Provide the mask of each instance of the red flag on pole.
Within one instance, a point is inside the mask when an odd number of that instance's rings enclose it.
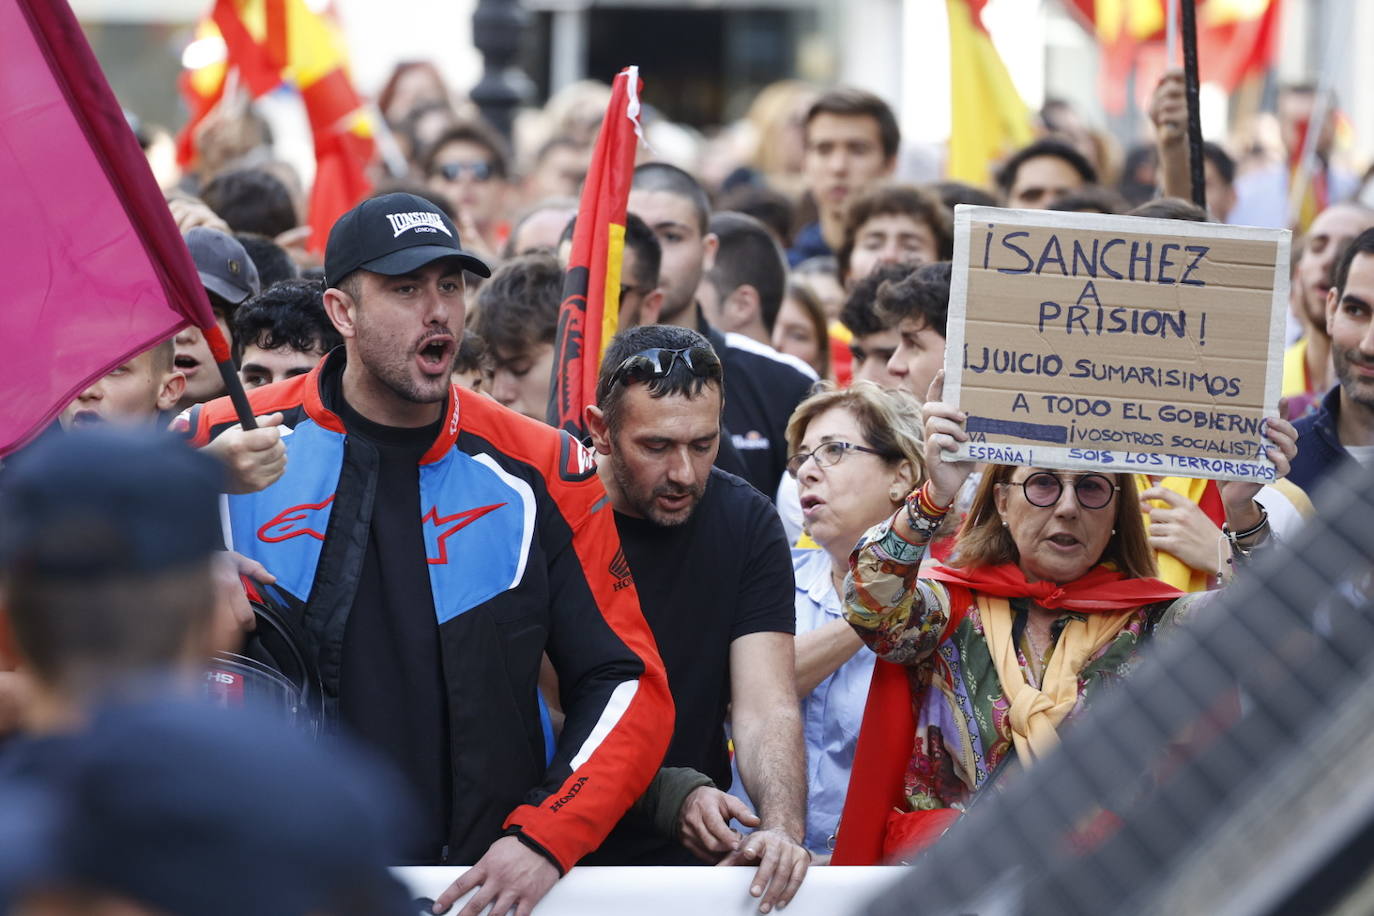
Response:
[[[141,150],[68,5],[62,0],[0,0],[0,157],[5,205],[0,208],[0,236],[6,240],[7,287],[0,325],[0,456],[30,441],[82,389],[124,361],[194,322],[229,356],[196,269]]]
[[[570,261],[565,277],[556,344],[548,417],[549,423],[581,440],[587,436],[583,414],[586,406],[594,403],[602,353],[618,326],[619,299],[627,204],[633,174],[636,145],[643,132],[639,123],[641,82],[635,65],[617,74],[581,196]]]
[[[212,110],[223,93],[229,69],[236,69],[250,94],[256,98],[289,81],[300,93],[315,141],[317,168],[309,201],[310,250],[322,254],[333,223],[373,190],[366,171],[375,151],[371,127],[363,102],[350,82],[342,33],[331,17],[302,0],[215,0],[211,15],[212,29],[203,22],[199,33],[203,38],[218,36],[223,40],[225,57],[187,71],[181,87],[193,116],[179,142],[179,156],[184,166],[194,158],[193,133],[196,124]]]
[[[1148,96],[1159,76],[1168,68],[1179,65],[1165,54],[1167,8],[1166,0],[1067,0],[1066,6],[1089,31],[1095,32],[1100,44],[1103,61],[1102,97],[1109,113],[1120,114],[1128,105],[1127,88],[1131,71],[1136,69],[1137,102]],[[1282,0],[1196,0],[1198,55],[1201,81],[1219,83],[1230,93],[1246,80],[1267,71],[1278,57],[1278,29],[1282,14]]]

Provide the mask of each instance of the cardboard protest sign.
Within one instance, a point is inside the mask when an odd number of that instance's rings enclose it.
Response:
[[[960,206],[956,209],[954,262],[947,330],[946,399],[966,411],[971,441],[960,449],[960,457],[1000,463],[1272,482],[1275,469],[1263,453],[1262,417],[1278,415],[1291,238],[1287,231],[1132,217]]]

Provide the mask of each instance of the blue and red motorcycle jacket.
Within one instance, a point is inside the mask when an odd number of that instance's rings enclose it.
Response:
[[[596,475],[593,455],[568,435],[524,417],[456,385],[449,394],[440,435],[419,461],[420,505],[450,724],[452,803],[448,861],[471,864],[502,834],[515,834],[546,853],[564,872],[597,846],[650,782],[663,759],[674,725],[672,698],[653,637],[645,622],[605,491]],[[377,472],[377,452],[366,440],[349,436],[330,402],[337,397],[345,354],[340,347],[310,373],[248,393],[255,415],[283,412],[287,466],[283,477],[260,493],[227,496],[231,548],[264,564],[282,588],[304,603],[302,626],[324,685],[326,716],[337,711],[343,638],[367,543]],[[555,747],[546,748],[537,685],[542,655],[546,651],[558,672],[566,720]],[[192,442],[201,446],[238,421],[227,397],[193,409],[185,419]]]

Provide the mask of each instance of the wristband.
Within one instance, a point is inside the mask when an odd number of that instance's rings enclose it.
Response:
[[[930,482],[926,481],[921,487],[916,490],[914,495],[919,504],[918,509],[922,514],[932,517],[943,517],[952,507],[954,502],[944,506],[936,504],[930,494]]]
[[[906,504],[906,512],[908,521],[913,530],[929,538],[933,535],[953,504],[942,507],[937,505],[929,495],[930,482],[928,481],[907,497]]]
[[[1259,507],[1261,514],[1260,521],[1250,528],[1240,532],[1231,532],[1225,522],[1223,525],[1223,530],[1234,545],[1236,541],[1247,539],[1257,534],[1269,525],[1269,517],[1266,509],[1261,504]]]

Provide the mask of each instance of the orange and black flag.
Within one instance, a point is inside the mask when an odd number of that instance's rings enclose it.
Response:
[[[616,77],[581,196],[570,259],[566,273],[558,327],[548,415],[549,423],[583,441],[586,437],[584,407],[594,404],[598,374],[604,349],[617,330],[626,216],[637,142],[642,133],[639,121],[641,84],[636,66],[623,69]]]

